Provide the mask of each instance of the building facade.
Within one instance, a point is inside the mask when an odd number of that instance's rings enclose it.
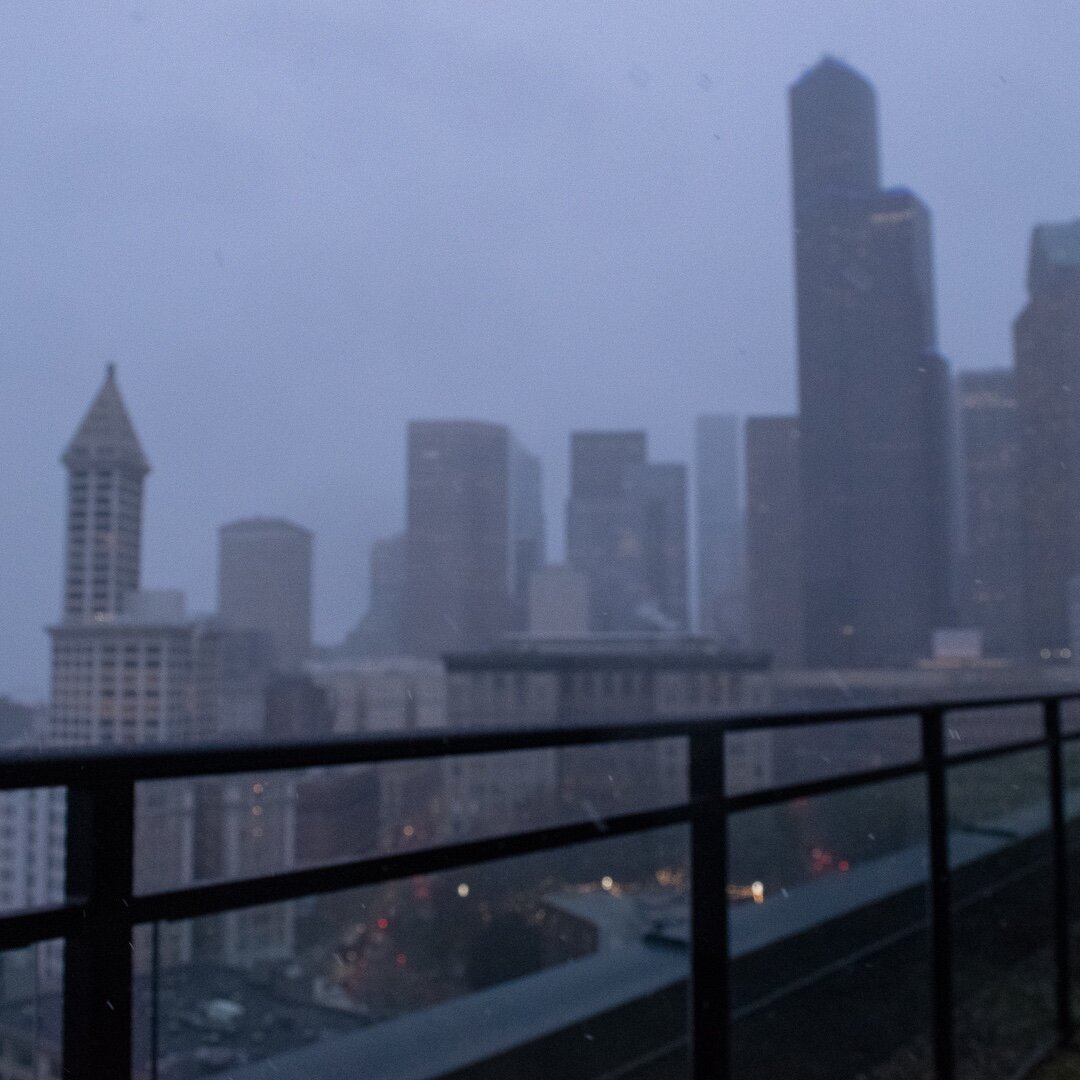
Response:
[[[404,650],[403,625],[407,575],[406,556],[407,546],[404,534],[376,540],[371,547],[369,567],[369,598],[367,611],[359,624],[347,637],[342,652],[350,656],[400,656]]]
[[[951,567],[952,554],[950,391],[947,364],[936,352],[929,213],[910,191],[880,189],[875,94],[867,80],[847,66],[828,57],[794,83],[790,93],[798,332],[804,629],[807,662],[814,666],[906,665],[929,654],[932,629],[953,622]]]
[[[530,581],[533,573],[546,563],[546,535],[542,491],[542,466],[539,458],[525,449],[516,438],[511,438],[509,472],[509,571],[508,584],[512,605],[511,623],[514,630],[524,630],[527,624]]]
[[[575,432],[571,438],[571,493],[567,510],[567,564],[587,576],[590,594],[590,629],[597,633],[661,631],[684,631],[688,624],[687,537],[687,479],[684,465],[648,463],[645,432]]]
[[[497,650],[447,656],[447,719],[452,728],[572,726],[705,716],[765,705],[768,701],[768,655],[724,648],[716,639],[697,635],[591,635],[570,639],[511,638]],[[585,817],[676,803],[686,795],[687,765],[685,741],[676,739],[559,750],[469,756],[448,764],[445,777],[446,826],[453,837],[493,828],[530,827],[545,819]],[[743,790],[768,783],[772,774],[772,732],[744,732],[728,739],[727,765],[729,790]]]
[[[503,425],[472,421],[412,421],[408,429],[406,560],[406,591],[404,621],[405,652],[418,657],[435,657],[452,649],[487,646],[509,629],[512,620],[511,583],[511,436]]]
[[[1010,369],[961,372],[958,383],[965,536],[960,565],[960,600],[962,624],[981,630],[983,652],[986,656],[1016,658],[1025,654],[1023,589],[1024,553],[1020,491],[1020,425],[1015,373]]]
[[[799,422],[795,416],[755,416],[746,420],[746,571],[749,641],[752,646],[772,652],[775,667],[786,668],[801,665],[803,654],[801,589],[802,585],[801,512],[799,493]]]
[[[1020,486],[1025,551],[1024,578],[1028,656],[1056,660],[1070,647],[1067,596],[1069,580],[1080,572],[1080,406],[1076,405],[1080,386],[1080,220],[1069,223],[1038,226],[1033,233],[1028,280],[1030,298],[1014,325],[1016,373],[1021,430]]]
[[[695,429],[695,505],[697,561],[697,629],[702,632],[714,633],[726,639],[741,639],[745,628],[742,564],[743,530],[740,486],[740,419],[733,415],[705,415],[697,418]]]
[[[219,531],[218,595],[218,615],[229,626],[268,634],[273,644],[275,666],[286,672],[297,671],[311,651],[313,537],[309,530],[283,519],[250,518],[223,525]]]
[[[141,552],[141,520],[143,485],[149,466],[119,392],[114,365],[109,364],[104,383],[61,458],[68,472],[63,617],[65,623],[82,624],[98,618],[105,621],[122,610],[126,595],[139,589]]]

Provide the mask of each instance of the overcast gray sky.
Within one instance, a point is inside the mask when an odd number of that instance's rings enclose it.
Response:
[[[336,641],[363,610],[368,543],[402,525],[405,421],[412,416],[470,416],[507,422],[545,462],[550,542],[560,552],[569,431],[586,426],[646,426],[655,458],[687,460],[696,413],[790,411],[795,399],[786,86],[825,51],[858,66],[878,86],[885,182],[913,187],[934,212],[941,348],[958,368],[1009,363],[1011,321],[1022,303],[1028,233],[1033,222],[1080,217],[1080,6],[1072,0],[954,4],[934,0],[518,2],[367,0],[53,0],[6,7],[0,62],[0,692],[44,697],[49,663],[44,626],[58,614],[63,513],[62,450],[112,360],[154,471],[147,482],[145,584],[185,588],[196,611],[214,606],[216,526],[242,514],[284,514],[317,531],[316,626],[320,641]]]

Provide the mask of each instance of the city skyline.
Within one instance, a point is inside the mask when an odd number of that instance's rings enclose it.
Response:
[[[648,306],[621,331],[601,303],[606,339],[571,325],[555,350],[550,335],[538,339],[555,366],[542,372],[534,345],[497,328],[500,356],[511,342],[520,379],[495,376],[490,347],[477,354],[484,391],[461,365],[475,330],[474,313],[449,325],[445,358],[462,379],[450,380],[446,414],[505,421],[549,464],[546,504],[550,521],[566,495],[565,465],[557,451],[566,429],[593,424],[614,428],[647,425],[658,458],[688,460],[694,398],[739,414],[790,410],[794,384],[783,89],[823,51],[844,55],[872,77],[887,105],[888,148],[883,177],[909,179],[935,209],[942,347],[960,369],[1009,361],[1008,322],[1023,300],[1020,264],[1033,223],[1073,217],[1062,140],[1051,137],[1072,107],[1072,89],[1040,82],[1024,67],[1028,37],[998,19],[976,73],[957,71],[949,46],[964,18],[932,15],[945,32],[921,44],[922,79],[911,79],[912,38],[879,48],[877,29],[895,16],[845,13],[842,19],[813,18],[813,31],[796,40],[769,40],[764,25],[747,30],[759,59],[752,73],[731,57],[665,37],[649,44],[623,26],[600,32],[599,64],[572,45],[563,87],[527,68],[523,77],[548,102],[571,86],[590,100],[598,74],[612,100],[613,142],[641,141],[642,161],[670,155],[685,178],[671,194],[700,219],[709,247],[731,248],[723,257],[693,245],[676,261],[694,276],[685,299],[697,312],[688,330],[672,334],[665,318],[632,348],[626,331],[640,332]],[[34,368],[8,363],[5,399],[56,421],[23,434],[16,413],[7,418],[9,474],[1,505],[21,523],[7,529],[12,557],[25,571],[4,586],[4,600],[20,614],[20,627],[0,645],[2,683],[23,696],[40,696],[46,681],[40,629],[52,608],[60,499],[41,499],[48,482],[41,469],[107,359],[120,361],[130,402],[142,420],[150,457],[161,462],[156,509],[147,520],[148,583],[184,585],[197,609],[212,606],[213,527],[232,516],[274,512],[306,523],[321,537],[316,640],[338,640],[364,608],[364,554],[371,540],[394,530],[401,521],[403,386],[417,394],[416,414],[431,413],[440,353],[425,340],[398,341],[340,318],[340,294],[329,293],[331,319],[293,321],[324,328],[309,339],[290,333],[268,349],[249,318],[281,289],[276,276],[262,294],[248,290],[229,325],[207,321],[207,333],[173,332],[205,294],[165,309],[160,268],[125,223],[114,239],[141,253],[142,264],[121,258],[111,275],[94,274],[104,320],[77,303],[46,332],[34,333],[35,290],[27,283],[9,295],[7,348],[13,358],[36,357]],[[195,281],[236,291],[250,253],[240,232],[217,222]],[[1023,123],[1011,135],[1045,164],[1036,177],[1009,170],[1018,153],[975,120],[1043,101],[1039,132]],[[143,267],[157,288],[148,315],[164,332],[140,330],[114,306],[135,265]],[[642,275],[599,278],[621,306],[657,283],[621,224],[609,232]],[[581,378],[597,379],[616,356],[625,356],[636,375],[592,407],[603,415],[586,416]],[[58,223],[70,216],[72,204],[40,207],[15,177],[12,192],[21,220]],[[195,499],[191,479],[226,458],[237,465],[227,482]],[[258,387],[248,410],[241,403],[257,372],[292,385],[271,407]],[[130,171],[141,158],[120,160],[115,193],[94,187],[108,201],[144,191]],[[646,121],[660,96],[674,96],[673,137],[661,137]],[[949,158],[958,142],[988,182],[974,193]],[[287,461],[252,434],[259,426],[284,432],[298,447]],[[752,113],[764,144],[757,173],[747,173],[747,117]],[[655,358],[679,353],[685,389],[669,389]],[[451,58],[474,46],[468,31],[443,14]],[[611,195],[595,166],[613,149],[605,143],[579,180]],[[619,211],[647,190],[618,171]],[[477,84],[464,97],[501,75],[483,46]],[[18,227],[6,257],[25,260],[32,235]],[[290,374],[313,350],[327,358],[314,366],[315,382]],[[124,49],[162,28],[121,27]],[[555,12],[537,18],[544,48],[564,48],[547,26]],[[210,370],[196,358],[225,350],[235,361]],[[202,438],[192,445],[189,420],[207,406]],[[95,37],[85,56],[98,64],[111,45]],[[405,16],[386,16],[398,31],[426,35]],[[76,167],[96,161],[87,142],[75,143]],[[324,463],[334,445],[334,463],[309,484],[313,457]],[[987,198],[997,199],[993,236],[985,229]],[[565,316],[565,294],[549,295],[548,308]],[[571,160],[580,160],[581,138],[571,129]],[[927,104],[947,97],[951,108],[935,116]],[[745,239],[727,227],[749,214]],[[131,101],[120,85],[107,88],[125,106]],[[665,255],[661,272],[684,278]],[[304,447],[318,411],[327,417]],[[41,131],[65,118],[62,113],[44,117]],[[552,177],[542,173],[543,197],[551,194]],[[548,424],[551,415],[566,419],[557,433]],[[352,236],[359,222],[350,218],[341,235]],[[520,397],[521,379],[538,393]],[[16,79],[25,57],[11,57]],[[187,357],[200,378],[186,378]]]

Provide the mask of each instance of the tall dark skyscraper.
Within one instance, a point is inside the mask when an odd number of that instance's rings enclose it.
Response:
[[[961,566],[959,597],[963,623],[982,629],[984,652],[989,656],[1009,658],[1023,653],[1023,541],[1019,481],[1020,429],[1015,373],[1010,369],[962,372],[959,377],[959,395],[965,522],[965,542]]]
[[[951,622],[950,395],[947,364],[936,352],[929,214],[910,191],[880,189],[875,98],[872,87],[858,72],[828,57],[794,83],[790,90],[798,329],[804,626],[807,662],[813,666],[860,666],[909,663],[929,653],[932,628]]]
[[[408,454],[404,644],[408,654],[435,657],[445,652],[492,645],[511,625],[510,571],[511,529],[510,433],[503,425],[470,421],[412,421],[408,430]]]
[[[567,553],[569,565],[587,575],[590,587],[590,627],[597,632],[627,632],[652,629],[685,629],[687,625],[686,472],[684,465],[647,463],[645,433],[637,431],[574,433],[571,438],[571,492],[567,515]]]
[[[1070,644],[1066,598],[1069,580],[1080,573],[1080,222],[1037,226],[1033,234],[1028,281],[1030,299],[1014,326],[1017,384],[1021,426],[1021,495],[1024,519],[1026,620],[1030,654],[1047,658],[1060,656]]]
[[[746,420],[746,480],[747,502],[746,524],[748,633],[751,646],[772,652],[775,667],[799,666],[802,660],[801,545],[799,486],[799,422],[795,416],[755,416]]]
[[[700,630],[717,633],[726,638],[740,636],[743,629],[742,563],[742,510],[740,505],[739,418],[733,415],[707,415],[698,417],[695,426],[695,504],[697,560],[697,625]]]

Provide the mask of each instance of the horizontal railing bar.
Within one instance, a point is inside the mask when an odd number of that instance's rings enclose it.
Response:
[[[72,937],[79,933],[85,918],[85,909],[82,904],[72,903],[18,911],[0,916],[0,952],[23,948],[54,939]]]
[[[762,710],[752,713],[745,711],[730,718],[726,724],[728,731],[744,730],[760,726],[771,728],[807,726],[915,716],[930,708],[944,712],[1000,708],[1012,706],[1042,704],[1048,696],[1063,701],[1080,699],[1080,690],[1048,694],[1037,692],[979,696],[968,698],[910,700],[904,703],[858,706],[846,706],[840,709],[825,707],[802,710]]]
[[[919,759],[896,765],[840,774],[820,779],[767,788],[730,797],[725,800],[729,814],[777,804],[797,799],[825,795],[855,787],[871,785],[925,773],[925,763]]]
[[[969,698],[944,701],[787,711],[767,709],[701,717],[674,717],[670,719],[521,729],[461,729],[402,734],[369,733],[355,738],[266,742],[258,741],[197,745],[158,744],[119,748],[115,745],[61,750],[18,750],[0,758],[0,790],[85,784],[90,777],[97,781],[141,781],[238,773],[440,758],[447,756],[561,748],[612,743],[868,721],[914,716],[927,707],[949,711],[985,709],[1042,703],[1047,694],[1035,694]],[[1080,700],[1080,690],[1053,695],[1061,700]]]
[[[971,764],[995,759],[1013,754],[1048,747],[1048,740],[1044,735],[1014,743],[997,744],[960,753],[948,754],[945,759],[946,769],[954,766]]]
[[[128,920],[133,924],[160,921],[176,921],[396,880],[423,874],[437,873],[512,857],[563,849],[574,845],[686,823],[693,812],[691,803],[671,807],[595,819],[412,851],[379,855],[260,877],[229,880],[132,897]]]

